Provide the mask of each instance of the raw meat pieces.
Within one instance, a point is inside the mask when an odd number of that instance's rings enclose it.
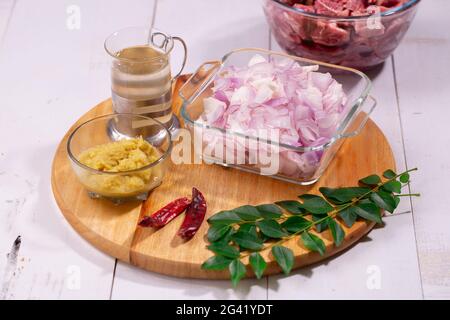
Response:
[[[384,61],[398,45],[406,32],[415,14],[415,5],[391,15],[383,16],[379,14],[412,1],[408,0],[281,0],[279,1],[300,11],[291,11],[272,0],[265,0],[264,10],[273,33],[280,46],[289,53],[303,57],[363,69],[374,66]]]

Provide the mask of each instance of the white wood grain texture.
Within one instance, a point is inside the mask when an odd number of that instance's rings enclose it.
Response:
[[[449,32],[450,24],[447,14],[450,9],[450,2],[446,0],[421,1],[416,19],[404,41],[395,53],[395,64],[401,113],[405,139],[408,167],[419,167],[419,174],[415,175],[411,184],[414,191],[421,192],[422,196],[413,200],[415,224],[425,299],[450,299],[450,217],[449,213],[450,199],[448,195],[448,182],[450,178],[450,137],[448,131],[448,125],[450,117],[450,82],[448,77],[450,68],[450,37]]]
[[[74,119],[92,105],[109,95],[108,62],[102,48],[103,38],[113,30],[124,26],[142,24],[149,20],[152,13],[152,1],[134,1],[127,4],[127,11],[116,1],[42,1],[37,4],[32,1],[19,0],[0,54],[0,94],[2,98],[0,113],[0,135],[5,136],[15,135],[15,141],[3,141],[0,147],[0,226],[0,279],[4,279],[5,257],[17,235],[23,235],[16,274],[5,298],[104,298],[108,296],[113,262],[81,239],[67,224],[53,204],[49,183],[50,163],[57,141]],[[444,122],[448,118],[449,86],[444,76],[449,64],[448,23],[444,15],[450,4],[444,0],[435,0],[436,8],[426,1],[421,4],[418,16],[405,41],[397,51],[395,57],[401,111],[409,166],[420,166],[422,172],[414,177],[413,191],[422,191],[422,198],[414,201],[414,213],[422,274],[426,298],[449,298],[450,274],[449,222],[444,210],[449,206],[444,193],[439,191],[448,177],[449,152],[444,148],[449,143]],[[324,265],[302,270],[289,278],[272,277],[269,298],[321,298],[328,297],[385,298],[420,297],[417,281],[417,267],[410,245],[414,240],[410,233],[412,220],[408,214],[388,218],[386,228],[374,230],[369,236],[375,241],[364,242]],[[191,71],[206,59],[220,58],[227,50],[243,46],[264,47],[266,28],[257,1],[237,11],[223,1],[194,1],[189,3],[161,0],[158,7],[164,15],[157,15],[155,26],[184,37],[188,42],[190,53],[187,71]],[[227,282],[183,280],[156,275],[129,266],[118,264],[113,298],[264,298],[264,284],[252,285],[254,281],[246,281],[237,292],[230,289]],[[374,93],[380,103],[374,117],[392,143],[399,168],[403,166],[397,114],[380,113],[382,105],[390,105],[393,100],[391,81],[392,73],[384,75],[390,68],[389,63],[375,80]],[[70,31],[65,28],[67,7],[72,4],[79,5],[82,13],[82,29]],[[369,279],[368,268],[372,265],[378,266],[381,273],[381,290],[369,290],[366,285]],[[73,275],[81,271],[81,289],[71,290]],[[180,54],[178,48],[174,55],[174,66]],[[36,15],[36,10],[46,12],[45,16]],[[242,2],[230,1],[236,8]],[[408,274],[412,283],[405,283]],[[408,210],[409,206],[404,203],[402,209]],[[354,278],[350,284],[344,280]],[[250,11],[251,19],[246,18]]]
[[[245,47],[259,47],[268,48],[268,27],[265,21],[260,0],[254,0],[239,1],[203,0],[178,1],[173,0],[158,0],[154,27],[181,37],[186,41],[188,48],[188,61],[184,73],[195,71],[204,61],[215,59],[221,59],[223,55],[233,49]],[[174,51],[172,60],[173,70],[177,69],[182,56],[182,51],[178,46]]]
[[[189,50],[188,63],[185,72],[192,72],[205,60],[219,59],[227,52],[235,48],[252,46],[268,48],[268,28],[265,22],[259,0],[231,1],[211,0],[207,1],[201,0],[189,1],[159,0],[157,6],[155,27],[175,35],[181,36],[187,43]],[[128,265],[119,262],[116,270],[112,298],[117,299],[266,299],[267,287],[266,280],[257,281],[253,280],[242,281],[237,290],[232,289],[229,281],[216,281],[180,279],[168,277],[140,270]],[[175,65],[181,58],[182,51],[178,47],[173,54],[173,68],[177,69]]]
[[[252,280],[242,280],[237,289],[233,288],[229,280],[210,280],[186,279],[171,277],[153,273],[118,261],[112,294],[112,299],[148,299],[169,300],[174,299],[189,300],[193,299],[197,300],[210,299],[237,299],[241,300],[248,299],[266,299],[267,289],[267,281],[264,279],[260,281]]]
[[[386,218],[386,224],[384,228],[375,229],[361,242],[342,254],[326,262],[294,272],[294,276],[286,277],[270,277],[268,299],[371,299],[416,299],[422,297],[421,285],[417,257],[410,201],[405,197],[396,212],[403,214]],[[392,60],[388,59],[382,68],[368,72],[374,84],[371,93],[378,101],[378,106],[371,117],[383,131],[390,143],[394,153],[398,170],[405,170],[405,160],[398,108],[396,98]],[[281,50],[273,37],[271,44],[272,50]],[[375,285],[379,272],[380,286]]]
[[[1,42],[6,31],[9,20],[14,6],[15,0],[0,0],[0,49],[1,47]]]
[[[137,0],[130,2],[98,0],[43,1],[18,0],[0,52],[0,93],[2,104],[0,111],[0,134],[3,138],[0,147],[0,259],[1,298],[30,299],[54,298],[107,299],[110,295],[115,260],[95,249],[72,230],[55,205],[50,187],[50,167],[54,152],[59,141],[75,119],[101,100],[109,96],[109,74],[103,49],[104,38],[114,30],[129,25],[149,23],[152,13],[153,1]],[[11,246],[18,235],[22,236],[22,244],[18,254],[17,265],[13,265],[8,271],[6,254],[11,250]],[[70,29],[67,24],[78,9],[80,13],[80,28]]]

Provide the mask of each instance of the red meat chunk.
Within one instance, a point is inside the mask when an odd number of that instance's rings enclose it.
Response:
[[[314,2],[314,6],[316,13],[323,15],[332,16],[349,16],[349,12],[346,8],[345,5],[346,1],[344,0],[317,0]]]

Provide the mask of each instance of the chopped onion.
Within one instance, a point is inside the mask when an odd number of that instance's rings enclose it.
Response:
[[[305,146],[316,146],[329,140],[335,133],[341,117],[347,99],[342,86],[328,73],[318,72],[319,66],[302,66],[289,59],[285,59],[277,61],[267,61],[262,55],[255,55],[249,62],[246,67],[240,68],[234,66],[225,68],[215,80],[212,89],[213,93],[211,97],[204,99],[204,111],[201,118],[206,124],[251,136],[258,135],[258,131],[262,129],[277,129],[280,133],[279,137],[281,143],[294,147]],[[284,147],[281,151],[281,170],[284,174],[300,176],[313,173],[320,161],[321,152],[299,153]]]

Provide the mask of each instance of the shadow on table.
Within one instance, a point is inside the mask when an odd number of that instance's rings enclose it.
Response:
[[[299,275],[303,277],[310,278],[314,275],[314,269],[318,267],[323,265],[327,266],[329,263],[345,254],[346,252],[350,250],[359,243],[364,242],[369,242],[373,240],[368,236],[370,235],[365,235],[359,240],[345,249],[338,253],[322,261],[300,268],[293,271],[289,276]],[[279,280],[285,278],[282,274],[278,275],[271,276],[271,280],[267,287],[274,291],[278,291],[279,287]]]
[[[368,70],[362,71],[373,81],[381,74],[386,65],[386,63],[384,62]],[[388,59],[391,59],[391,57],[388,57]]]
[[[118,262],[116,273],[115,285],[113,291],[112,299],[181,299],[222,299],[265,299],[267,290],[267,279],[258,280],[252,279],[245,279],[240,282],[237,288],[233,288],[230,280],[222,280],[190,279],[173,277],[151,272],[122,262]],[[126,289],[129,287],[134,289],[131,291]],[[127,282],[134,284],[127,285]]]

